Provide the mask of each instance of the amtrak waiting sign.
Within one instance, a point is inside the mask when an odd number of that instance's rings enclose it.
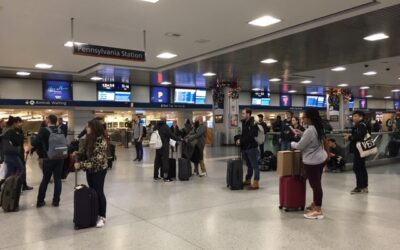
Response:
[[[73,51],[74,54],[78,55],[98,57],[127,60],[136,61],[140,61],[145,62],[145,52],[141,51],[125,49],[109,47],[96,45],[86,44],[74,44]]]

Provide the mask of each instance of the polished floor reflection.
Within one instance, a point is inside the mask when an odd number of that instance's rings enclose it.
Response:
[[[118,148],[118,159],[114,169],[107,174],[106,193],[108,199],[107,226],[102,229],[90,229],[75,231],[72,224],[73,204],[73,174],[63,184],[62,200],[59,209],[48,206],[38,210],[34,206],[41,174],[34,159],[29,159],[28,180],[36,189],[22,194],[20,211],[15,213],[0,213],[0,249],[7,249],[186,249],[346,249],[400,249],[399,227],[400,223],[400,168],[398,164],[370,169],[370,195],[351,196],[349,192],[354,186],[354,175],[350,172],[339,174],[327,174],[323,176],[325,220],[311,221],[303,219],[301,213],[286,213],[278,210],[278,178],[275,173],[262,173],[261,189],[257,191],[231,191],[225,188],[226,159],[234,157],[235,148],[207,148],[207,164],[209,176],[205,178],[194,177],[190,182],[156,183],[152,181],[152,162],[153,152],[149,149],[145,149],[145,163],[133,163],[133,149]],[[84,182],[84,176],[81,172],[78,182]],[[49,186],[48,197],[52,195],[52,185]],[[308,186],[308,203],[311,194]]]

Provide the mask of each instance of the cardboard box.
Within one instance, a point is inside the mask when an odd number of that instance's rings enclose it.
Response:
[[[304,169],[304,167],[302,161],[301,152],[298,150],[294,151],[279,151],[277,155],[277,172],[279,176],[301,175],[303,175]]]

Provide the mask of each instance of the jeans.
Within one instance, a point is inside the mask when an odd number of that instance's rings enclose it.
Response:
[[[143,158],[143,147],[142,140],[140,141],[137,139],[135,139],[136,156],[137,159],[142,160]]]
[[[247,171],[246,180],[251,180],[254,171],[254,180],[259,181],[260,177],[260,172],[258,164],[258,150],[257,148],[253,148],[251,149],[245,150],[242,152],[243,158],[246,162],[247,166]]]
[[[24,164],[21,159],[18,155],[4,155],[4,161],[7,167],[6,175],[6,179],[7,178],[18,173],[20,176],[24,175]]]
[[[50,181],[52,174],[54,178],[54,186],[53,203],[59,203],[62,189],[61,177],[63,168],[64,160],[55,160],[43,159],[43,178],[40,185],[38,195],[37,201],[40,202],[44,202],[48,185]]]
[[[290,141],[282,140],[281,143],[281,151],[283,151],[290,150],[291,148],[291,143]]]
[[[205,165],[204,160],[202,160],[198,163],[194,163],[194,172],[197,174],[199,174],[199,166],[200,164],[201,172],[203,173],[207,173],[207,171]]]
[[[99,211],[98,209],[99,216],[106,218],[106,208],[107,204],[106,199],[104,192],[104,188],[105,178],[107,173],[107,169],[102,171],[93,173],[86,173],[87,182],[89,186],[89,187],[95,190],[98,196],[98,203]]]
[[[311,187],[313,191],[313,201],[315,205],[321,207],[322,205],[323,192],[321,182],[322,175],[325,164],[326,163],[321,163],[323,164],[315,165],[308,165],[304,164],[306,175],[309,181]]]
[[[260,145],[259,146],[260,156],[261,158],[264,152],[264,143]]]
[[[160,167],[161,169],[162,177],[164,178],[168,178],[169,168],[169,153],[168,149],[166,150],[165,150],[160,149],[156,151],[156,155],[154,165],[154,178],[158,178],[159,177],[158,174]]]
[[[365,158],[361,158],[359,153],[357,149],[356,149],[354,153],[353,166],[353,170],[356,176],[357,188],[360,189],[367,188],[368,186],[368,174],[366,168],[365,162]]]

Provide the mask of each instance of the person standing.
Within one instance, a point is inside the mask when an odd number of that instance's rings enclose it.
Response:
[[[183,138],[187,136],[192,131],[193,127],[192,123],[190,119],[186,119],[184,126],[184,128],[182,128],[181,133],[181,135]]]
[[[181,141],[181,139],[172,133],[169,127],[167,126],[166,121],[167,119],[165,115],[162,115],[158,124],[157,125],[157,130],[161,139],[162,143],[162,147],[156,150],[156,155],[154,165],[154,180],[156,181],[160,179],[158,175],[159,170],[160,166],[163,170],[161,171],[164,182],[171,182],[173,181],[169,175],[169,153],[170,139],[177,141]]]
[[[364,120],[365,116],[364,112],[360,111],[355,111],[352,116],[353,126],[352,130],[351,135],[347,134],[344,135],[344,139],[350,141],[350,153],[354,153],[353,162],[353,170],[355,174],[356,178],[356,186],[351,192],[351,194],[357,194],[368,193],[368,175],[365,163],[365,158],[362,158],[356,146],[358,141],[359,142],[363,141],[366,135],[370,130]]]
[[[306,131],[305,130],[300,124],[300,119],[297,117],[293,117],[292,120],[292,126],[293,130],[291,132],[291,137],[290,141],[293,141],[298,142],[300,139],[300,135],[295,133],[294,131],[299,130],[302,132]]]
[[[142,142],[143,136],[143,126],[140,122],[139,118],[136,115],[134,119],[133,130],[133,137],[135,145],[136,151],[136,159],[135,157],[134,161],[142,161],[143,157],[143,146]]]
[[[4,157],[4,162],[7,168],[6,173],[5,179],[13,175],[24,175],[24,165],[23,161],[20,156],[20,154],[23,149],[23,140],[21,140],[20,134],[17,130],[19,125],[22,121],[21,119],[17,117],[9,116],[8,120],[6,124],[6,128],[3,129],[2,140],[2,145]]]
[[[194,153],[196,160],[194,163],[195,167],[193,171],[201,177],[207,176],[207,172],[204,161],[204,155],[205,141],[207,134],[207,127],[205,124],[202,116],[198,116],[195,121],[193,131],[193,133],[189,134],[186,140],[189,144],[195,142],[195,148]],[[199,173],[199,164],[201,169],[201,173]]]
[[[61,180],[64,161],[63,159],[49,159],[47,153],[49,149],[49,140],[51,133],[62,133],[57,125],[58,118],[53,114],[48,116],[48,127],[42,127],[39,131],[39,133],[35,140],[34,145],[38,145],[36,146],[43,149],[43,177],[39,189],[37,200],[37,207],[39,208],[45,206],[45,198],[48,185],[52,176],[53,176],[54,180],[54,191],[52,205],[54,207],[58,207],[60,202],[60,198],[62,189],[62,184]]]
[[[282,121],[281,116],[278,115],[276,120],[273,122],[272,127],[272,131],[276,133],[280,133],[282,129]],[[280,140],[280,135],[274,135],[273,138],[273,144],[277,152],[279,151],[281,147]]]
[[[105,130],[101,123],[98,120],[94,119],[88,122],[86,137],[84,144],[80,151],[79,150],[77,159],[86,159],[77,162],[74,165],[77,170],[81,169],[86,171],[86,176],[89,187],[95,190],[98,196],[98,219],[96,225],[97,229],[105,226],[106,220],[106,211],[107,203],[104,188],[105,179],[107,172],[107,142]]]
[[[25,140],[23,129],[22,131],[23,122],[21,118],[16,116],[15,120],[16,120],[15,130],[17,134],[19,142],[18,144],[23,146],[18,147],[18,155],[20,158],[23,164],[23,170],[21,175],[22,187],[22,191],[26,191],[33,190],[33,187],[29,186],[28,186],[27,182],[26,167],[26,157],[29,153],[30,152],[25,152],[24,145],[24,138]]]
[[[389,132],[392,132],[393,130],[393,122],[392,118],[389,118],[386,122],[386,126]]]
[[[59,127],[65,136],[66,138],[68,134],[68,127],[64,122],[62,117],[59,117],[58,119],[58,123]]]
[[[266,136],[266,134],[268,131],[269,130],[267,125],[264,121],[264,116],[261,114],[256,115],[258,116],[258,125],[261,125],[263,129],[264,133],[264,136]],[[262,156],[264,152],[264,143],[260,145],[259,144],[260,155],[262,158]]]
[[[281,131],[281,150],[283,151],[292,149],[291,148],[290,144],[291,142],[291,137],[292,131],[291,127],[292,125],[291,120],[292,122],[293,112],[291,111],[286,111],[286,119],[283,121]]]
[[[176,120],[175,121],[174,119],[173,124],[171,128],[171,132],[177,136],[181,136],[181,134],[178,124]],[[172,147],[171,148],[172,152],[177,152],[178,150],[178,144],[176,144],[175,147],[170,146]]]
[[[307,178],[313,191],[313,203],[307,208],[308,212],[303,215],[307,219],[323,219],[324,217],[321,209],[322,205],[323,192],[321,182],[322,175],[324,167],[328,158],[328,155],[324,148],[324,143],[325,135],[323,126],[323,122],[319,114],[318,110],[314,108],[309,109],[305,110],[304,117],[303,116],[304,122],[309,127],[303,132],[299,129],[294,129],[295,134],[302,134],[301,138],[299,142],[291,142],[291,148],[301,150],[302,156]]]
[[[242,133],[236,141],[236,145],[240,145],[242,153],[243,158],[246,162],[247,166],[247,173],[245,179],[244,185],[248,187],[253,190],[259,189],[260,172],[258,164],[258,144],[255,139],[258,134],[258,127],[255,123],[254,119],[252,116],[252,111],[249,109],[244,109],[242,112]],[[253,173],[254,171],[254,180],[252,184],[252,181]]]

